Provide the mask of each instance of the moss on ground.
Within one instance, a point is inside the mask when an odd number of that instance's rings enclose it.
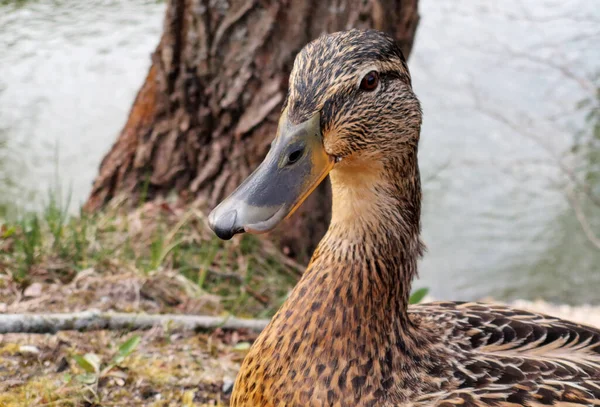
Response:
[[[94,383],[84,380],[85,372],[76,362],[74,355],[96,354],[103,363],[111,359],[119,345],[134,333],[103,331],[85,333],[71,332],[61,332],[55,335],[6,334],[0,341],[0,372],[3,378],[0,382],[0,406],[142,406],[211,406],[228,405],[228,395],[223,392],[234,378],[245,351],[247,347],[238,345],[254,340],[254,335],[243,333],[228,334],[219,331],[208,334],[184,332],[170,332],[157,328],[146,332],[138,333],[141,337],[140,345],[129,356]]]

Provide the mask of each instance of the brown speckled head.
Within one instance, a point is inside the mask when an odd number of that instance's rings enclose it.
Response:
[[[290,78],[289,94],[285,104],[291,121],[297,123],[305,121],[317,112],[321,112],[321,123],[326,153],[336,157],[345,158],[355,154],[393,154],[401,143],[417,143],[421,120],[421,113],[418,101],[412,90],[410,76],[405,59],[400,49],[391,37],[378,31],[351,30],[323,36],[307,45],[297,56]],[[361,89],[361,83],[368,74],[376,74],[377,85],[372,89]]]
[[[276,137],[268,155],[259,168],[230,196],[219,205],[209,216],[210,225],[220,237],[227,239],[238,233],[247,232],[262,233],[270,230],[294,211],[331,170],[332,182],[351,171],[354,181],[372,183],[373,178],[367,179],[370,173],[380,181],[388,180],[384,172],[402,172],[403,168],[410,170],[405,176],[412,176],[416,165],[416,152],[421,122],[421,110],[417,99],[412,90],[409,72],[401,50],[388,35],[375,31],[352,30],[323,36],[309,44],[298,54],[290,78],[289,92],[285,102]],[[354,176],[358,173],[363,174],[359,179]]]

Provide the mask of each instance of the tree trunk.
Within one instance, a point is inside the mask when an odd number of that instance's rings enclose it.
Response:
[[[418,21],[417,0],[337,0],[333,2],[310,0],[168,0],[163,36],[152,58],[152,65],[131,109],[128,121],[110,152],[104,158],[86,206],[87,210],[97,210],[114,197],[123,194],[135,203],[141,198],[151,199],[174,191],[183,199],[202,199],[210,209],[232,191],[263,159],[274,136],[281,105],[286,94],[288,78],[296,54],[306,43],[324,33],[354,28],[373,28],[390,33],[396,38],[407,57],[411,49]],[[329,186],[324,184],[305,203],[282,230],[281,243],[297,255],[311,251],[326,230],[329,217]]]

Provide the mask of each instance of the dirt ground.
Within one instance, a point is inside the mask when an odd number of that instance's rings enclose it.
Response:
[[[157,327],[147,331],[128,332],[108,331],[79,332],[67,331],[54,334],[0,334],[0,406],[228,406],[228,396],[241,361],[256,334],[249,332],[186,332]],[[140,277],[133,274],[97,275],[93,271],[81,273],[69,284],[37,282],[22,291],[5,281],[0,287],[0,313],[35,312],[62,312],[92,309],[127,312],[208,314],[217,315],[221,312],[218,299],[210,295],[196,292],[186,279],[174,274],[164,274],[153,277]],[[104,370],[118,351],[120,346],[134,336],[139,336],[140,342],[131,353],[109,371],[91,378],[76,360],[77,356],[98,355],[100,371]]]
[[[101,331],[83,333],[75,332],[61,332],[55,335],[7,334],[0,337],[0,406],[202,406],[228,405],[228,393],[246,350],[236,350],[235,345],[252,339],[251,334],[218,332],[211,334],[168,332],[162,329],[153,329],[149,331],[128,333]],[[77,376],[84,373],[82,369],[73,359],[73,355],[97,354],[104,363],[110,360],[118,344],[135,334],[141,335],[141,342],[134,352],[120,364],[94,383],[88,383]]]

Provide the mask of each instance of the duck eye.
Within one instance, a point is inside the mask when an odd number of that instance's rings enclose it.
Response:
[[[378,85],[379,81],[379,73],[376,71],[370,71],[365,75],[361,81],[360,85],[360,89],[363,90],[368,91],[372,91],[376,89]]]

